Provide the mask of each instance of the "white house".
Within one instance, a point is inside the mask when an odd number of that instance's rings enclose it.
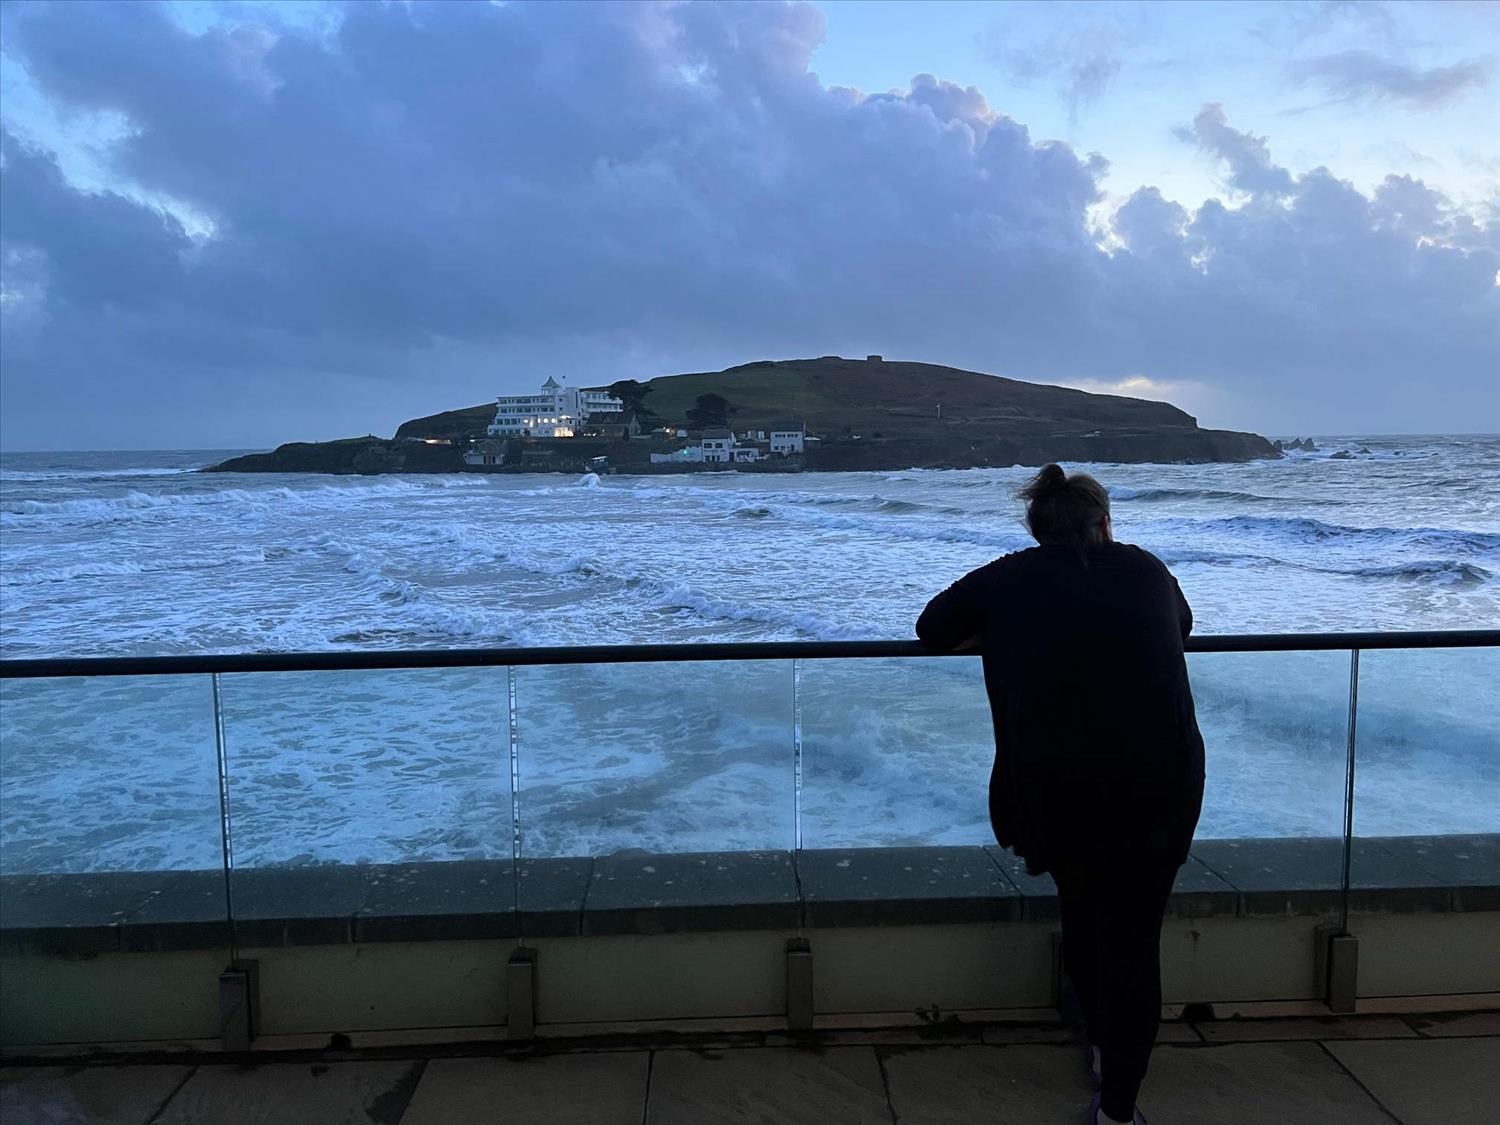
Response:
[[[582,427],[585,419],[592,415],[623,412],[623,401],[603,391],[567,387],[549,377],[538,392],[527,395],[498,397],[495,420],[486,429],[491,437],[521,436],[526,437],[573,438]]]
[[[703,462],[713,462],[728,463],[734,460],[733,452],[737,446],[734,434],[729,429],[711,429],[704,431],[701,440],[702,458]]]
[[[784,423],[769,431],[770,437],[766,438],[767,431],[747,431],[741,436],[726,428],[705,430],[698,444],[667,453],[651,453],[651,462],[657,464],[695,462],[729,464],[755,463],[772,457],[799,454],[804,451],[805,427],[800,423]]]
[[[770,433],[770,451],[772,455],[786,456],[803,454],[805,447],[805,424],[784,422],[772,426]]]
[[[731,463],[735,464],[750,463],[766,459],[770,454],[770,448],[767,442],[756,442],[748,436],[744,442],[736,438],[732,431],[726,429],[704,430],[700,445],[703,462]]]

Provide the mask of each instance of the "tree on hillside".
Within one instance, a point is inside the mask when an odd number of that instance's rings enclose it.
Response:
[[[695,406],[686,412],[687,422],[691,427],[701,429],[728,428],[730,415],[737,412],[738,408],[716,393],[707,393],[697,397]]]
[[[644,400],[653,387],[633,379],[617,380],[606,388],[607,392],[622,401],[624,414],[633,414],[642,422],[657,417],[652,410],[644,405]]]

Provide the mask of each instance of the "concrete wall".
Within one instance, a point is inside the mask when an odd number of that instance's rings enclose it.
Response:
[[[812,950],[812,1007],[822,1024],[911,1022],[1001,1012],[1046,1016],[1056,1001],[1056,888],[997,848],[895,848],[816,851],[577,857],[527,861],[513,880],[508,861],[247,870],[234,875],[235,921],[225,921],[222,871],[0,878],[0,1049],[13,1053],[101,1044],[212,1046],[220,1036],[219,974],[236,958],[256,964],[261,1043],[382,1034],[384,1041],[466,1039],[502,1033],[507,1021],[507,963],[520,944],[534,952],[534,1013],[539,1034],[571,1034],[611,1026],[689,1023],[700,1028],[784,1024],[788,1010],[787,941],[804,938]],[[1343,895],[1324,881],[1329,841],[1205,841],[1179,873],[1163,927],[1162,957],[1165,1005],[1212,1004],[1228,1012],[1268,1004],[1316,1006],[1322,995],[1315,965],[1317,928],[1337,923]],[[1500,856],[1500,839],[1470,838],[1462,843],[1387,841],[1350,896],[1349,931],[1359,939],[1358,997],[1439,1009],[1464,1006],[1464,997],[1500,991],[1500,882],[1476,856]]]

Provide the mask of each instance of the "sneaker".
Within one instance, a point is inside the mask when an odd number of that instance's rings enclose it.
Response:
[[[1086,1120],[1086,1125],[1102,1125],[1100,1116],[1101,1108],[1100,1096],[1096,1093],[1091,1101]],[[1132,1125],[1147,1125],[1146,1119],[1138,1108],[1133,1112]]]
[[[1100,1052],[1098,1047],[1091,1044],[1085,1044],[1085,1064],[1093,1089],[1097,1091],[1101,1083],[1100,1060]]]

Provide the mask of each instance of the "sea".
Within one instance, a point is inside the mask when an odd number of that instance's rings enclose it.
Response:
[[[525,855],[990,842],[983,791],[994,749],[976,658],[601,665],[443,670],[5,681],[0,692],[0,871],[13,872],[217,867],[221,845],[216,758],[222,738],[235,863],[243,865],[509,857],[514,793]],[[7,658],[724,641],[907,638],[927,598],[972,568],[1030,544],[1015,493],[1033,469],[802,474],[338,476],[199,472],[240,450],[0,454],[0,653]],[[1500,436],[1315,436],[1317,449],[1248,464],[1074,464],[1110,489],[1116,537],[1155,552],[1176,574],[1204,634],[1500,627]],[[1210,757],[1202,837],[1337,835],[1342,827],[1352,657],[1348,651],[1193,655],[1189,666]],[[1500,831],[1500,649],[1431,649],[1360,654],[1355,831],[1376,836]]]

